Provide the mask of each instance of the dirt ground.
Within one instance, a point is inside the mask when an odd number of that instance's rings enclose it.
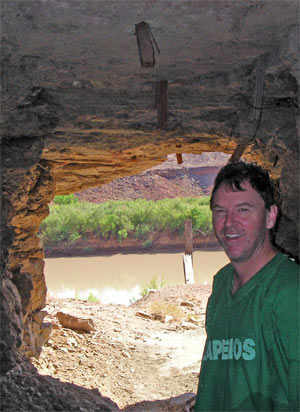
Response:
[[[194,285],[165,287],[146,296],[130,306],[115,305],[69,299],[48,298],[45,321],[54,326],[49,340],[38,359],[32,359],[32,363],[37,371],[28,367],[11,372],[3,382],[4,406],[2,410],[39,410],[118,411],[184,411],[192,395],[186,394],[196,393],[200,363],[205,337],[204,322],[206,303],[211,290],[210,286]],[[96,329],[89,333],[80,332],[62,327],[56,317],[58,310],[82,318],[92,318]],[[17,405],[10,392],[14,388],[22,398],[23,406]],[[173,319],[161,313],[165,310],[173,315]],[[14,399],[19,397],[15,394]]]

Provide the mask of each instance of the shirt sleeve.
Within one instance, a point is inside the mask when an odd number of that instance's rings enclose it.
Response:
[[[287,394],[291,411],[300,411],[299,398],[300,377],[299,372],[300,342],[300,324],[299,273],[298,269],[292,273],[285,273],[286,277],[276,291],[276,296],[273,303],[272,312],[274,336],[274,347],[272,351],[277,371],[282,380],[287,384]]]

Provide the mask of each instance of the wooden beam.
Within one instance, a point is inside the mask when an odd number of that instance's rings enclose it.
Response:
[[[157,128],[160,129],[164,130],[167,128],[168,108],[168,99],[167,95],[168,85],[168,81],[157,81],[156,84],[156,90],[155,101],[157,109]]]
[[[253,101],[253,107],[251,117],[254,119],[258,120],[260,116],[263,102],[264,79],[265,73],[265,65],[264,56],[260,56],[258,60],[258,62],[256,70],[256,78],[254,94]]]
[[[247,146],[246,144],[239,144],[235,149],[231,157],[229,158],[228,163],[235,163],[239,161],[243,154]]]
[[[188,254],[192,255],[193,251],[193,244],[192,225],[192,219],[186,219],[184,223],[184,229],[185,247],[185,254]]]

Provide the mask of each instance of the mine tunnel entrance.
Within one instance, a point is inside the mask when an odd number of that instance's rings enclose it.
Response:
[[[74,226],[67,241],[52,231],[59,226],[57,220],[53,228],[42,226],[41,234],[46,244],[46,257],[45,274],[48,291],[45,321],[52,323],[54,328],[39,358],[31,360],[41,373],[50,373],[53,377],[88,388],[98,388],[101,394],[110,398],[122,408],[145,400],[153,402],[196,391],[201,356],[205,338],[204,325],[205,307],[210,291],[212,277],[220,267],[228,262],[224,252],[220,250],[209,231],[199,237],[195,230],[195,285],[184,285],[182,258],[184,247],[183,232],[173,233],[168,228],[156,238],[152,233],[147,237],[144,224],[144,236],[128,236],[122,239],[116,239],[110,234],[102,239],[110,248],[101,243],[105,256],[94,256],[101,253],[96,247],[95,235],[86,236]],[[175,165],[175,155],[169,157],[167,164],[130,178],[123,178],[104,187],[89,189],[71,196],[59,196],[53,203],[54,210],[61,208],[61,214],[65,213],[68,203],[72,214],[72,205],[77,205],[84,200],[90,200],[93,207],[111,196],[118,197],[116,187],[121,188],[120,201],[123,208],[126,203],[123,198],[134,198],[138,207],[149,213],[144,197],[169,200],[171,195],[178,205],[185,202],[182,193],[195,198],[208,197],[217,171],[228,160],[228,155],[206,153],[203,158],[210,157],[210,165],[193,166],[201,163],[201,156],[184,155],[185,162],[180,168]],[[71,315],[73,324],[68,328],[56,313],[60,312],[67,316]],[[80,330],[78,322],[88,321],[93,326],[89,332]],[[65,216],[61,219],[67,222],[69,218]],[[51,233],[55,240],[51,244]],[[118,236],[118,227],[114,233]]]
[[[183,376],[186,365],[179,361],[200,348],[185,348],[186,335],[201,330],[209,290],[203,285],[190,285],[174,289],[164,298],[164,288],[128,308],[115,304],[111,307],[87,300],[84,312],[75,299],[68,301],[76,317],[94,318],[95,328],[91,333],[78,333],[59,325],[54,313],[68,311],[67,300],[62,307],[54,296],[52,318],[44,317],[47,292],[44,274],[44,250],[37,233],[53,197],[106,183],[115,178],[138,173],[163,161],[166,154],[197,153],[222,150],[228,153],[244,148],[248,160],[255,161],[272,173],[278,188],[281,214],[275,241],[282,250],[299,259],[299,112],[298,27],[298,2],[276,2],[276,7],[270,2],[240,2],[238,7],[215,7],[213,2],[199,2],[199,6],[170,2],[167,12],[163,2],[146,2],[137,8],[109,2],[88,2],[73,2],[3,2],[3,75],[5,95],[3,101],[3,222],[3,271],[1,279],[1,362],[1,372],[7,374],[7,394],[11,393],[10,406],[20,402],[24,409],[65,410],[114,410],[108,407],[88,406],[86,400],[96,389],[122,406],[135,405],[142,400],[163,399],[168,395],[170,379],[177,387],[171,395],[190,391],[199,369],[199,364],[186,381]],[[40,387],[40,380],[19,374],[13,368],[23,360],[21,354],[34,359],[41,374],[59,377],[59,386],[49,379]],[[145,18],[149,23],[151,67],[140,67],[141,47],[132,32],[146,26]],[[178,323],[168,321],[156,307],[158,319],[149,318],[146,304],[153,305],[158,293],[164,304],[175,304],[181,310],[172,312]],[[166,348],[163,343],[165,335],[171,339],[174,347],[183,349],[180,353]],[[156,67],[151,43],[154,38],[162,53],[155,53]],[[79,382],[73,390],[60,382],[73,382]],[[80,232],[72,231],[74,245],[79,240]],[[49,321],[56,325],[49,340]],[[157,367],[162,377],[157,386]],[[34,358],[48,340],[40,357]],[[126,229],[122,227],[119,237],[124,238]],[[203,334],[191,340],[198,343]],[[132,359],[139,359],[134,366],[130,363]],[[148,409],[140,404],[139,411]]]

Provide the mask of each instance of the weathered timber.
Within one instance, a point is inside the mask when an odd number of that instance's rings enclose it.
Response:
[[[185,283],[188,284],[194,283],[193,261],[192,257],[193,249],[192,225],[192,221],[191,219],[187,219],[184,224],[185,226],[184,232],[185,242],[185,253],[183,257],[184,275],[185,279]]]
[[[180,164],[184,163],[183,162],[182,154],[180,153],[178,154],[176,154],[177,163]]]
[[[258,120],[260,116],[261,112],[262,105],[263,99],[264,81],[265,73],[265,67],[264,56],[260,56],[258,60],[258,62],[256,70],[256,78],[254,94],[253,101],[253,107],[251,115],[252,118]]]
[[[192,256],[190,255],[185,255],[187,254],[183,255],[183,262],[184,270],[185,284],[194,284],[194,274],[193,267]]]
[[[167,128],[168,108],[168,99],[167,95],[168,85],[168,81],[157,81],[156,84],[156,93],[155,98],[157,110],[157,128],[160,129],[164,130]]]
[[[136,28],[136,32],[137,42],[139,53],[141,66],[147,68],[154,67],[155,63],[155,55],[154,51],[153,40],[159,52],[157,45],[149,27],[148,23],[144,22],[139,23],[135,26]]]
[[[231,157],[229,158],[228,163],[234,163],[239,161],[243,154],[247,146],[246,144],[239,144],[235,149]]]
[[[184,223],[184,228],[185,246],[185,254],[189,254],[192,255],[193,251],[193,246],[192,227],[192,221],[191,219],[187,219]]]

